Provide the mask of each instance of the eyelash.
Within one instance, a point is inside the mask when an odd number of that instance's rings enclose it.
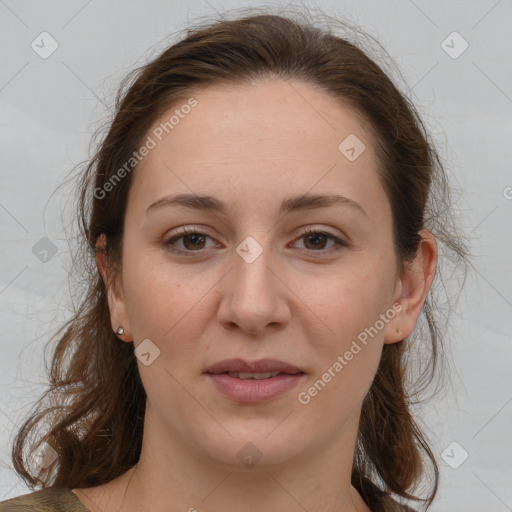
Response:
[[[173,246],[179,239],[185,236],[195,234],[204,236],[211,238],[206,234],[191,228],[184,228],[167,240],[162,243],[162,246],[166,249],[174,253],[185,255],[193,257],[193,253],[200,253],[204,251],[204,249],[200,249],[196,251],[178,249]],[[309,235],[322,235],[332,240],[334,240],[335,244],[331,249],[317,251],[305,249],[314,253],[319,253],[321,254],[329,252],[332,250],[338,251],[347,246],[345,242],[341,240],[337,237],[329,233],[313,228],[305,228],[295,240],[296,241]]]

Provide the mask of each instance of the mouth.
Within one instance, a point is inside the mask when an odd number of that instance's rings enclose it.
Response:
[[[266,359],[250,362],[240,359],[232,359],[219,362],[209,367],[204,373],[214,385],[217,391],[230,400],[243,403],[259,403],[272,400],[288,392],[302,381],[306,374],[298,367],[278,360]]]
[[[254,361],[248,361],[238,358],[234,358],[218,362],[208,367],[204,373],[215,374],[225,373],[242,376],[238,378],[248,378],[252,375],[257,376],[254,378],[268,378],[271,376],[265,374],[292,374],[304,373],[300,368],[292,364],[275,359],[266,358]]]
[[[287,374],[277,371],[275,372],[264,372],[260,373],[242,372],[225,372],[229,377],[236,378],[243,380],[261,380],[270,378],[274,377],[278,375],[284,375]]]

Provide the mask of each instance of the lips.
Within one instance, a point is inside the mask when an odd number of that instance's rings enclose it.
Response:
[[[274,399],[286,393],[296,386],[305,378],[305,374],[300,368],[285,362],[273,359],[263,359],[251,362],[240,359],[231,359],[216,363],[208,368],[205,373],[209,380],[223,396],[235,402],[250,403],[260,403]]]
[[[294,375],[300,373],[304,373],[300,368],[282,361],[274,359],[262,359],[251,362],[237,358],[221,361],[210,366],[205,373],[214,374],[231,373],[248,373],[257,374],[278,372],[284,374]]]
[[[283,374],[283,373],[277,371],[273,372],[230,372],[226,373],[233,378],[238,378],[244,380],[260,380],[270,378]]]

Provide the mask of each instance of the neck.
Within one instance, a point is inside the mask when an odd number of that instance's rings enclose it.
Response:
[[[287,512],[291,510],[317,512],[369,512],[369,508],[351,485],[350,481],[357,429],[357,417],[344,436],[340,436],[333,445],[333,439],[301,453],[281,464],[258,463],[251,467],[223,465],[207,457],[190,446],[164,432],[164,426],[156,421],[149,421],[146,414],[143,445],[139,462],[126,476],[124,490],[119,509],[128,512],[139,510],[151,510],[155,512],[172,512],[176,511],[201,512],[222,510],[226,512],[271,510],[275,512]]]

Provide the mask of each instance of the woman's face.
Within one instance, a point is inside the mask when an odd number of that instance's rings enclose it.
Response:
[[[404,338],[395,331],[402,314],[399,303],[403,288],[394,253],[390,204],[378,178],[376,157],[369,135],[353,112],[339,105],[326,93],[299,81],[261,80],[246,86],[217,85],[192,95],[197,103],[182,101],[158,120],[148,134],[153,143],[135,173],[126,211],[122,264],[117,291],[110,303],[113,326],[122,325],[136,345],[140,375],[148,397],[147,419],[149,431],[172,445],[176,443],[221,464],[281,464],[355,441],[361,403],[375,375],[383,345]]]

